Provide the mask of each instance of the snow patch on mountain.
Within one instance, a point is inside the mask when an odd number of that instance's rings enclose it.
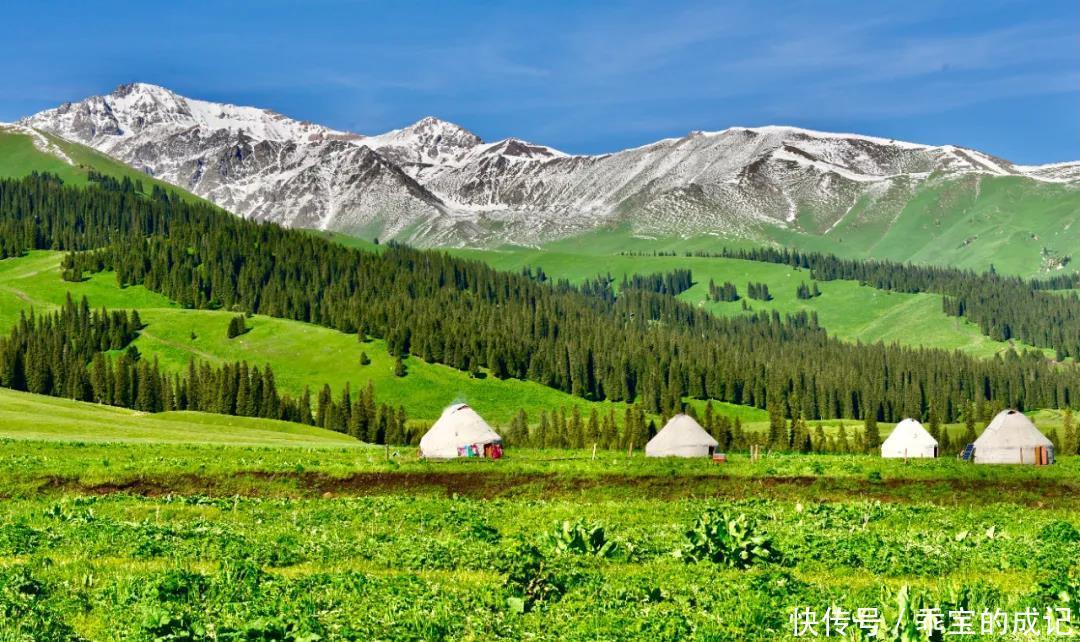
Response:
[[[75,165],[74,161],[67,155],[62,148],[39,131],[30,127],[18,124],[0,122],[0,132],[10,134],[26,136],[30,138],[35,148],[42,152],[53,156],[70,165]]]

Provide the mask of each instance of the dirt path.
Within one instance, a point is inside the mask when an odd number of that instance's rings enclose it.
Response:
[[[0,286],[1,288],[13,294],[18,298],[31,305],[38,305],[54,307],[46,303],[32,299],[27,293],[23,291],[10,286]]]
[[[194,347],[177,342],[171,341],[151,333],[144,329],[140,332],[140,336],[147,338],[173,348],[196,355],[211,362],[217,362],[221,360],[219,356],[206,352]]]

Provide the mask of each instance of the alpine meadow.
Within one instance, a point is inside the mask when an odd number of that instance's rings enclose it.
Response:
[[[1080,626],[1080,167],[1074,124],[1076,91],[1075,6],[909,6],[904,17],[859,6],[705,5],[654,5],[388,5],[243,3],[179,12],[164,6],[54,7],[39,41],[11,34],[12,83],[1,92],[0,227],[0,642],[290,642],[394,640],[1013,640],[1077,636]],[[12,24],[46,24],[42,7],[17,6]],[[165,26],[185,47],[144,36]]]

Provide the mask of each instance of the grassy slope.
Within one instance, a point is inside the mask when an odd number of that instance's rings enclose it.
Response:
[[[55,173],[67,184],[80,186],[88,184],[88,171],[93,170],[120,178],[126,177],[144,182],[144,190],[150,191],[152,184],[180,194],[185,200],[198,201],[203,200],[179,187],[153,178],[146,174],[93,149],[49,134],[43,134],[61,149],[75,162],[74,166],[59,158],[36,148],[29,136],[0,129],[0,177],[18,178],[29,175],[33,171]]]
[[[818,230],[811,211],[799,214],[800,230],[768,226],[761,229],[762,239],[786,247],[829,253],[851,258],[874,258],[913,263],[956,266],[985,272],[992,264],[998,272],[1030,277],[1044,274],[1043,248],[1058,256],[1073,257],[1065,271],[1080,270],[1080,256],[1074,255],[1080,233],[1080,188],[1038,182],[1018,177],[967,177],[924,186],[896,217],[888,217],[856,207],[831,230]],[[625,250],[715,251],[723,247],[745,247],[761,244],[745,240],[706,236],[687,238],[641,238],[624,227],[600,230],[547,245],[547,249],[583,254],[610,254]]]
[[[830,333],[845,340],[868,342],[882,341],[949,349],[960,349],[973,355],[987,357],[1009,348],[1008,344],[991,340],[980,333],[978,327],[964,320],[945,315],[941,310],[941,296],[933,294],[908,294],[885,292],[850,281],[818,282],[823,296],[807,301],[797,299],[795,289],[802,282],[811,283],[809,272],[779,265],[732,259],[676,256],[634,256],[582,253],[568,241],[549,249],[505,248],[498,250],[452,250],[459,256],[481,260],[499,269],[516,271],[527,265],[542,267],[549,276],[577,281],[608,272],[618,280],[623,274],[664,272],[679,268],[691,268],[696,284],[679,297],[722,315],[743,314],[742,302],[720,303],[706,301],[710,278],[718,284],[731,280],[745,296],[747,281],[767,283],[774,299],[768,302],[747,300],[753,310],[776,310],[782,313],[817,311],[820,322]],[[612,250],[600,245],[597,251]]]
[[[86,174],[55,156],[42,152],[35,147],[30,137],[0,129],[0,177],[23,177],[34,171],[46,171],[59,175],[65,182],[86,183]]]
[[[496,425],[505,425],[518,408],[526,408],[534,422],[541,409],[578,406],[586,412],[594,406],[603,411],[612,406],[621,412],[622,404],[588,402],[532,382],[488,378],[474,379],[466,373],[413,358],[407,359],[408,375],[399,379],[392,374],[393,363],[382,340],[360,345],[356,337],[314,325],[257,315],[248,321],[251,331],[232,340],[226,338],[226,328],[233,313],[223,311],[183,310],[162,296],[138,286],[118,289],[113,273],[99,273],[83,283],[66,283],[59,278],[60,253],[37,251],[25,257],[0,261],[0,328],[10,328],[26,308],[48,309],[61,303],[69,291],[76,300],[85,295],[94,307],[137,308],[147,326],[135,344],[147,357],[157,357],[165,368],[183,370],[191,357],[214,362],[245,360],[258,365],[270,363],[281,390],[298,395],[305,385],[315,388],[329,382],[336,396],[348,381],[354,390],[372,380],[380,400],[405,406],[411,418],[433,421],[445,406],[456,400],[465,400]],[[723,404],[724,411],[748,421],[760,420],[764,414],[759,410]],[[361,351],[368,353],[372,363],[364,367],[359,364]]]
[[[1080,191],[1059,185],[1038,184],[1023,178],[969,178],[924,188],[904,209],[894,221],[863,222],[856,220],[842,222],[829,236],[837,247],[847,246],[846,254],[920,263],[944,264],[981,270],[994,266],[999,272],[1032,276],[1041,272],[1043,248],[1066,256],[1073,251],[1080,228],[1075,225],[1080,217]]]
[[[169,412],[150,415],[130,410],[24,393],[0,388],[0,437],[14,439],[77,441],[193,443],[270,446],[306,446],[356,447],[362,444],[345,435],[327,430],[280,421],[189,412]]]

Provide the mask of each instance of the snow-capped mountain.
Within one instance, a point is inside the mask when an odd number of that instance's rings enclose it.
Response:
[[[21,126],[43,130],[93,147],[148,173],[197,193],[240,215],[296,226],[398,238],[419,244],[470,245],[506,242],[536,243],[610,225],[625,224],[644,236],[715,234],[755,238],[764,226],[780,226],[827,235],[850,215],[890,216],[901,210],[922,185],[958,177],[1017,176],[1040,182],[1080,184],[1080,163],[1024,167],[971,149],[929,146],[858,135],[824,133],[788,127],[734,128],[716,132],[698,132],[615,153],[595,156],[572,155],[514,138],[488,143],[461,127],[432,117],[380,135],[365,136],[292,119],[267,110],[188,99],[156,85],[122,85],[112,93],[46,110],[20,121]]]

